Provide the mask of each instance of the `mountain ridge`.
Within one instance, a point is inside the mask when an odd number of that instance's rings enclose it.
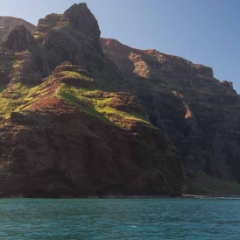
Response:
[[[71,7],[62,15],[49,15],[44,19],[40,20],[33,38],[30,32],[23,26],[18,27],[11,31],[2,42],[0,48],[1,87],[0,100],[1,113],[0,176],[1,185],[0,190],[2,196],[47,197],[64,197],[105,196],[109,194],[126,195],[147,195],[151,194],[176,196],[181,194],[181,187],[183,179],[181,161],[176,154],[173,146],[169,143],[160,130],[156,128],[150,123],[145,110],[137,99],[131,94],[118,91],[111,91],[118,87],[122,77],[117,67],[103,55],[100,39],[100,32],[97,22],[85,4],[78,4]]]
[[[32,32],[22,26],[10,29],[0,46],[0,113],[1,119],[0,128],[1,135],[0,152],[0,180],[5,186],[0,189],[2,196],[22,195],[27,196],[105,196],[109,194],[144,195],[152,194],[177,196],[183,193],[228,194],[225,181],[240,182],[240,168],[238,147],[240,146],[238,121],[240,114],[235,110],[240,108],[239,97],[230,82],[215,79],[212,69],[200,64],[196,64],[177,56],[165,54],[153,49],[145,50],[135,49],[122,44],[117,40],[100,38],[100,31],[97,21],[85,4],[75,4],[62,14],[51,14],[39,20],[38,25]],[[240,188],[229,192],[240,194]]]

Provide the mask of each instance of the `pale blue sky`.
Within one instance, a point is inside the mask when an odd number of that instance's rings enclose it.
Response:
[[[177,55],[196,63],[200,63],[214,68],[215,77],[221,80],[233,81],[235,89],[240,93],[240,0],[85,0],[91,10],[98,20],[103,37],[115,38],[123,43],[133,47],[142,49],[153,48],[165,53]],[[9,16],[20,17],[32,23],[37,24],[38,19],[52,12],[61,13],[63,12],[74,3],[84,2],[83,1],[71,0],[0,0],[0,16]]]

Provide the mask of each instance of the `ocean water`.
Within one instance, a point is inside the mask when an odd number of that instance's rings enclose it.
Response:
[[[240,200],[220,199],[2,199],[0,202],[0,239],[7,240],[12,239],[16,240],[29,239],[33,240],[37,239],[46,240],[44,239],[58,240],[65,239],[69,240],[96,239],[112,240],[123,239],[153,240],[157,239],[196,240],[240,240]]]

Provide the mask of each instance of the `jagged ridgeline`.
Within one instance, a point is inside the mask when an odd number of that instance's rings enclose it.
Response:
[[[2,40],[0,51],[0,82],[1,86],[0,101],[0,192],[2,196],[51,197],[105,196],[109,194],[144,195],[154,194],[165,195],[180,195],[183,181],[182,163],[173,146],[164,135],[162,131],[150,122],[148,113],[137,97],[128,92],[123,91],[126,80],[115,64],[105,56],[102,48],[98,23],[85,4],[75,4],[63,14],[51,14],[40,20],[38,26],[31,31],[23,24],[11,30]]]
[[[72,5],[64,14],[51,14],[40,20],[37,27],[18,19],[0,17],[0,24],[0,111],[0,192],[1,196],[62,197],[121,195],[181,195],[183,190],[189,193],[220,194],[239,194],[240,168],[240,134],[239,118],[240,100],[230,82],[216,80],[211,68],[190,62],[182,58],[161,53],[155,50],[140,50],[131,48],[111,39],[100,39],[100,32],[97,20],[84,3]]]

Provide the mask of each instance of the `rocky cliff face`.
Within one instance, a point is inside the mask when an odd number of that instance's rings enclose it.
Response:
[[[204,174],[227,180],[240,181],[240,150],[239,125],[240,113],[239,115],[240,101],[239,96],[233,88],[232,83],[215,79],[211,68],[190,62],[182,58],[161,53],[155,50],[149,50],[143,51],[126,46],[113,39],[102,39],[102,43],[105,54],[110,59],[119,67],[127,82],[125,87],[130,92],[137,95],[149,114],[150,120],[153,125],[163,130],[177,148],[184,162],[186,174],[191,178]]]
[[[35,30],[35,26],[34,25],[23,20],[18,18],[8,17],[1,17],[0,15],[0,43],[4,37],[12,30],[16,27],[22,25],[24,25],[29,31],[33,31]]]
[[[4,37],[0,46],[0,190],[2,196],[80,196],[116,194],[136,194],[181,195],[184,175],[188,193],[196,186],[202,186],[194,193],[211,193],[216,191],[223,194],[240,193],[239,184],[231,185],[229,181],[240,182],[240,135],[239,118],[240,100],[231,82],[215,80],[212,69],[199,64],[195,64],[182,58],[161,53],[155,50],[139,50],[124,45],[113,39],[100,39],[100,31],[97,21],[85,4],[75,4],[62,14],[51,14],[40,20],[36,28],[30,24],[11,18],[0,18],[0,25]],[[11,25],[6,20],[16,23]]]
[[[151,122],[147,111],[136,97],[127,91],[122,91],[129,83],[119,69],[112,61],[105,57],[100,40],[100,31],[96,20],[85,4],[75,4],[63,14],[51,14],[40,20],[36,30],[33,34],[24,26],[15,27],[4,39],[0,46],[0,171],[0,192],[2,196],[14,196],[19,195],[31,197],[90,196],[103,196],[109,194],[125,194],[130,195],[137,194],[180,195],[183,182],[182,162],[175,148],[169,141],[158,126],[154,126]]]
[[[38,42],[42,45],[42,49],[46,58],[46,65],[44,69],[46,75],[50,73],[58,65],[65,61],[69,61],[73,64],[80,65],[89,71],[96,71],[104,67],[104,58],[100,40],[100,32],[98,24],[96,20],[88,8],[86,4],[75,4],[63,14],[52,14],[47,16],[43,19],[40,19],[36,31],[34,35]]]

